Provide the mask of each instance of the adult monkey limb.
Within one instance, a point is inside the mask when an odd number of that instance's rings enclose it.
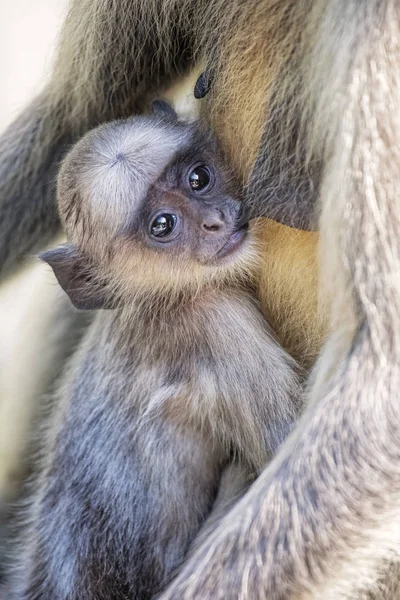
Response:
[[[66,146],[92,126],[98,122],[140,111],[148,104],[149,96],[159,89],[165,79],[173,77],[179,67],[182,71],[189,63],[186,54],[189,48],[184,42],[183,25],[176,6],[162,15],[156,15],[157,3],[130,2],[126,0],[101,2],[86,0],[74,2],[66,21],[52,80],[41,95],[31,105],[7,130],[0,141],[0,202],[1,238],[0,267],[5,274],[24,255],[58,230],[58,218],[53,197],[55,173]],[[153,29],[151,38],[148,33],[152,27],[161,31],[159,37]],[[163,34],[161,22],[166,29]]]
[[[203,59],[216,70],[213,90],[205,100],[204,116],[213,108],[212,123],[245,182],[256,157],[273,82],[290,52],[286,47],[290,36],[287,32],[294,11],[291,0],[283,3],[253,1],[245,4],[220,0],[151,0],[147,2],[121,0],[116,1],[74,0],[66,22],[52,79],[43,93],[0,140],[0,268],[4,274],[24,255],[40,244],[44,245],[59,226],[52,194],[57,165],[67,146],[94,124],[142,111],[152,97],[180,73]],[[273,294],[264,295],[268,319],[277,330],[283,343],[292,353],[309,363],[320,347],[323,327],[317,313],[315,253],[317,234],[294,231],[271,222],[266,225],[266,263],[264,288],[273,289]],[[308,226],[310,218],[309,207],[305,218],[298,212],[298,220],[275,209],[273,215],[290,224]],[[280,164],[274,166],[273,186],[275,190],[282,170]],[[291,45],[297,44],[294,33]]]
[[[395,109],[400,100],[399,70],[400,64],[399,9],[397,2],[332,2],[315,2],[305,26],[311,27],[312,35],[305,36],[312,52],[303,54],[315,86],[311,98],[316,117],[310,140],[310,149],[321,148],[326,159],[321,196],[322,200],[321,228],[323,257],[339,287],[331,305],[342,344],[342,352],[336,351],[333,373],[331,357],[333,337],[323,352],[318,382],[311,395],[313,403],[286,447],[207,543],[199,551],[163,598],[219,598],[234,597],[280,599],[299,598],[367,598],[367,592],[384,573],[390,560],[397,560],[400,543],[400,445],[399,430],[400,340],[397,327],[400,317],[398,278],[400,263],[399,230],[400,218],[398,197],[400,120]],[[385,598],[399,597],[389,585]],[[334,250],[333,262],[327,255]]]

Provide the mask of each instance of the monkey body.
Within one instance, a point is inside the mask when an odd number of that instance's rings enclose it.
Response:
[[[194,555],[163,597],[183,600],[227,598],[282,600],[396,598],[399,594],[399,438],[397,434],[399,376],[399,210],[397,196],[399,172],[399,4],[393,0],[336,0],[227,2],[223,0],[147,0],[118,1],[74,0],[62,33],[57,63],[48,86],[3,135],[0,144],[0,253],[3,273],[12,268],[26,252],[49,239],[59,227],[52,191],[55,168],[67,145],[94,124],[140,112],[149,100],[202,58],[212,73],[211,91],[201,102],[201,117],[211,124],[242,181],[247,184],[246,201],[253,209],[253,216],[266,216],[263,272],[260,284],[261,298],[281,343],[310,364],[319,353],[329,325],[330,333],[309,386],[309,409],[288,442],[246,495]],[[274,223],[271,218],[291,227],[315,227],[317,216],[320,233],[294,231]],[[326,303],[322,320],[317,310],[318,288]],[[321,266],[317,278],[316,246]]]
[[[246,270],[255,258],[250,237],[238,224],[241,205],[226,192],[231,178],[214,164],[215,144],[197,130],[166,118],[131,119],[124,124],[111,124],[89,134],[72,150],[60,173],[58,191],[60,211],[71,244],[43,254],[76,306],[113,307],[99,312],[68,373],[62,389],[60,410],[50,431],[49,455],[31,513],[30,542],[22,563],[15,598],[71,599],[150,598],[166,584],[211,510],[223,469],[236,457],[250,477],[257,475],[290,431],[300,408],[301,390],[296,362],[278,345],[255,300],[246,289]],[[160,230],[169,224],[170,233]],[[195,187],[189,192],[187,180]]]
[[[64,387],[62,415],[58,415],[50,456],[32,516],[31,537],[23,564],[22,591],[14,597],[35,599],[40,589],[41,598],[147,598],[154,594],[182,561],[189,545],[212,507],[222,470],[235,450],[250,472],[258,472],[288,432],[295,420],[296,406],[292,401],[299,393],[288,364],[282,367],[282,359],[251,299],[239,293],[236,298],[220,296],[209,299],[216,307],[196,305],[183,316],[173,312],[147,326],[138,315],[127,329],[125,319],[109,310],[99,314],[85,343],[75,359],[75,365]],[[173,343],[165,344],[164,338],[171,335],[171,320],[175,331]],[[188,337],[180,338],[180,319]],[[267,402],[273,389],[281,395]],[[221,336],[229,351],[221,352]],[[141,352],[144,338],[147,352]],[[266,398],[260,393],[268,389]]]

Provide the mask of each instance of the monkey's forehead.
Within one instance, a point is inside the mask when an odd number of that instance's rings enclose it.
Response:
[[[167,121],[149,117],[136,117],[127,120],[103,125],[93,131],[88,139],[81,165],[84,175],[81,182],[84,189],[84,194],[96,216],[100,218],[109,219],[109,213],[112,209],[114,226],[126,216],[126,211],[140,204],[144,199],[150,187],[162,174],[177,152],[190,145],[193,133],[192,128],[188,125],[171,123]]]
[[[91,156],[92,160],[105,170],[112,169],[117,166],[123,166],[125,170],[146,180],[146,186],[158,178],[177,152],[188,145],[193,134],[192,128],[188,125],[171,123],[167,121],[149,117],[135,117],[127,120],[107,124],[98,128],[92,141]]]

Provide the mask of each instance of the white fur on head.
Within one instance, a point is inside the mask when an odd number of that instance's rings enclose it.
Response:
[[[68,208],[71,202],[71,194],[65,193],[69,190],[75,195],[75,200],[80,206],[75,206],[84,217],[81,224],[87,228],[93,226],[102,228],[107,236],[111,236],[126,223],[128,215],[132,214],[141,202],[151,186],[160,176],[178,149],[184,146],[190,138],[190,129],[164,119],[144,117],[134,117],[126,120],[114,122],[99,126],[88,134],[75,146],[67,157],[60,172],[59,187],[59,207],[68,233],[73,237],[80,238],[85,232],[77,231],[77,223],[71,218],[72,228],[69,224],[71,214]]]

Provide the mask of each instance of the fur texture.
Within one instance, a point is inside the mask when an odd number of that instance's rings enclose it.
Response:
[[[310,409],[285,449],[192,561],[169,593],[170,598],[338,598],[363,598],[375,585],[381,590],[395,590],[396,585],[385,582],[385,572],[398,554],[398,330],[398,166],[398,6],[394,0],[338,1],[328,0],[180,1],[170,0],[74,2],[64,32],[57,66],[37,112],[33,105],[1,141],[1,221],[2,263],[9,266],[47,232],[55,214],[49,194],[43,206],[43,177],[65,134],[68,141],[72,131],[84,131],[91,124],[141,108],[143,99],[178,71],[200,59],[215,71],[213,88],[202,102],[202,116],[212,124],[231,162],[248,187],[248,197],[256,213],[292,223],[303,203],[311,227],[315,200],[320,197],[320,289],[334,329],[317,364],[310,396]],[[266,256],[265,289],[276,293],[270,319],[278,323],[296,293],[287,286],[298,285],[299,277],[281,280],[282,269],[270,265],[290,263],[294,272],[307,254],[296,250],[302,237],[307,248],[314,233],[299,233],[281,253],[271,244]],[[315,325],[315,292],[304,288],[300,298],[293,303],[285,326],[308,359],[319,343],[324,328]],[[269,221],[264,234],[277,233],[281,227]],[[296,303],[307,318],[298,325]]]
[[[224,257],[215,262],[215,239],[220,249],[237,230],[241,203],[225,199],[231,181],[218,171],[215,142],[195,125],[184,125],[176,120],[142,117],[102,126],[89,133],[69,154],[60,172],[58,190],[60,213],[73,249],[64,247],[44,255],[67,290],[89,299],[99,282],[99,272],[108,281],[102,291],[108,303],[115,295],[118,302],[114,310],[100,311],[70,369],[44,452],[44,467],[38,490],[31,501],[30,525],[22,537],[29,540],[10,592],[14,599],[56,598],[63,599],[149,598],[160,591],[183,560],[189,545],[203,524],[201,539],[268,461],[294,426],[302,401],[299,369],[293,359],[280,347],[244,284],[255,257],[249,242],[227,262]],[[197,216],[193,208],[197,201],[200,220],[194,222],[187,235],[183,222],[180,231],[185,241],[178,254],[172,250],[173,239],[163,246],[148,239],[149,211],[169,211],[174,193],[179,199],[177,215],[184,221]],[[208,193],[189,195],[186,172],[203,160],[214,180]],[[224,468],[233,458],[238,462],[240,478],[231,478],[229,498],[221,488],[216,509],[203,526],[211,510]],[[218,207],[219,225],[203,233],[204,219]],[[205,241],[213,253],[205,263],[198,246]],[[83,263],[84,277],[77,279]],[[72,288],[68,279],[74,268]],[[234,210],[233,220],[225,211]]]
[[[311,407],[280,454],[189,564],[163,598],[227,598],[236,589],[239,597],[278,599],[299,598],[363,598],[376,587],[387,597],[396,598],[397,581],[385,582],[385,572],[397,576],[393,561],[398,559],[400,523],[398,507],[400,493],[398,427],[399,351],[397,329],[398,316],[399,216],[397,195],[399,118],[397,113],[399,52],[398,4],[391,1],[360,3],[315,2],[305,22],[305,39],[312,50],[304,56],[309,74],[306,84],[315,113],[309,120],[309,152],[323,152],[325,167],[321,197],[321,235],[323,264],[336,292],[332,297],[332,318],[341,326],[326,347],[317,366],[319,382],[311,392]]]
[[[288,161],[279,159],[277,164],[271,162],[271,157],[297,156],[293,148],[285,149],[291,139],[296,147],[297,129],[293,135],[292,119],[281,121],[282,98],[290,98],[297,85],[295,65],[291,66],[287,75],[285,66],[298,42],[297,28],[305,11],[304,2],[253,1],[245,11],[241,3],[216,0],[206,3],[200,0],[102,1],[76,0],[72,2],[60,41],[60,48],[51,79],[42,94],[8,130],[0,140],[0,266],[4,274],[28,252],[47,242],[58,226],[54,197],[54,179],[60,160],[72,142],[94,124],[146,110],[152,97],[165,90],[172,94],[171,83],[176,82],[190,68],[197,70],[201,60],[216,72],[212,91],[201,103],[203,118],[210,122],[239,179],[247,183],[260,146],[267,109],[272,98],[275,113],[274,130],[264,135],[270,145],[261,152],[259,170],[271,172],[269,190],[286,190],[286,179],[291,178],[292,189],[299,188],[296,172],[307,172],[301,160],[287,170]],[[323,318],[316,321],[313,307],[316,292],[304,287],[298,288],[299,276],[315,236],[299,232],[293,241],[282,227],[279,238],[285,240],[285,254],[275,252],[275,245],[268,245],[264,273],[265,287],[274,289],[274,301],[266,306],[268,316],[284,333],[284,345],[307,364],[316,356],[325,331]],[[277,239],[275,224],[266,221],[264,237]],[[297,260],[290,268],[294,276],[280,280],[286,264],[292,264],[293,256]],[[271,199],[261,195],[259,204],[268,215]],[[260,190],[253,189],[259,178],[257,174],[248,190],[253,202]],[[315,281],[317,266],[316,254],[312,256],[310,281]],[[291,191],[286,197],[288,211],[293,205]],[[312,178],[304,175],[305,187],[312,188]],[[297,322],[297,308],[301,302],[302,318]],[[293,308],[287,301],[296,298]],[[294,213],[287,221],[294,223]],[[294,296],[287,292],[289,284]]]

